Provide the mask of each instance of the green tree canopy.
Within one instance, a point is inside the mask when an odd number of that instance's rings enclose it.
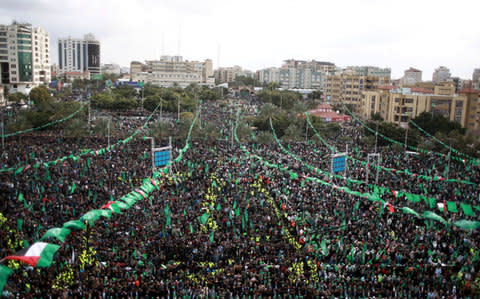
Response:
[[[46,87],[42,85],[37,87],[36,87],[31,90],[29,96],[31,101],[32,100],[36,106],[44,103],[52,102],[52,98],[49,91],[47,87]]]

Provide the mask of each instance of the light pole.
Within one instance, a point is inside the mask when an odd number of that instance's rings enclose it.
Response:
[[[180,97],[178,94],[177,99],[177,122],[179,122],[180,110]]]
[[[162,110],[163,100],[164,99],[160,98],[160,121],[162,121]]]
[[[406,130],[404,148],[406,152],[407,150],[407,142],[408,138],[409,122],[410,114],[407,114],[407,125]]]
[[[110,122],[111,118],[108,118],[107,128],[107,132],[108,138],[107,136],[108,140],[108,147],[110,147]]]
[[[449,142],[449,149],[448,160],[447,173],[446,177],[447,181],[449,179],[449,175],[451,162],[451,158],[452,142],[456,139],[452,138],[448,138]]]

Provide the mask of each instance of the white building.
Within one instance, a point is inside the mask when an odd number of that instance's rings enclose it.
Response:
[[[151,83],[159,86],[170,87],[176,84],[182,87],[185,87],[193,83],[201,85],[205,85],[211,87],[215,86],[215,80],[213,74],[212,62],[209,58],[203,62],[183,60],[182,56],[163,56],[158,60],[152,60],[148,61],[144,64],[139,62],[131,62],[130,75],[132,81],[143,81],[146,83]]]
[[[58,40],[58,59],[59,75],[62,75],[66,73],[75,73],[82,74],[87,72],[91,74],[101,74],[100,55],[100,42],[91,34],[86,34],[83,39],[77,39],[69,37],[67,38],[62,38]]]
[[[354,75],[365,76],[371,76],[376,77],[389,78],[390,80],[391,74],[391,69],[389,68],[383,68],[372,66],[349,66],[345,69],[348,70],[352,70]]]
[[[450,70],[447,68],[443,66],[439,66],[441,67],[436,68],[432,76],[432,81],[433,83],[444,82],[448,81],[449,78],[450,80],[451,75]]]
[[[48,84],[51,78],[50,65],[50,58],[49,35],[42,27],[32,27],[31,24],[14,22],[10,25],[0,25],[0,64],[1,84],[8,87],[10,93],[21,92],[28,94],[32,88],[41,84]]]
[[[404,71],[404,75],[400,80],[400,84],[405,85],[414,85],[418,82],[422,82],[422,71],[411,67],[407,70]]]
[[[261,83],[267,84],[273,82],[278,83],[280,88],[287,89],[297,88],[302,89],[323,89],[325,85],[325,78],[326,74],[337,69],[334,64],[329,62],[324,62],[312,60],[313,61],[308,61],[289,59],[290,60],[285,60],[281,68],[277,68],[273,67],[257,71],[257,80]]]
[[[100,72],[105,73],[119,75],[121,74],[121,69],[119,65],[117,64],[103,64],[101,68],[102,71]]]

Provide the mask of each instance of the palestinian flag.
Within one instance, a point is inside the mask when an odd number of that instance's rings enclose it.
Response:
[[[32,245],[18,252],[13,255],[5,257],[4,260],[15,260],[23,262],[28,264],[34,267],[48,267],[51,265],[55,252],[59,249],[60,245],[51,244],[43,242],[37,242]]]
[[[121,213],[120,208],[119,208],[115,205],[113,205],[117,203],[117,201],[108,201],[108,203],[102,206],[101,209],[110,209],[112,212],[117,213]]]

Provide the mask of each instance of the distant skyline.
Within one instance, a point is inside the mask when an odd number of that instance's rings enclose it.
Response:
[[[180,55],[189,60],[199,60],[212,59],[214,68],[237,65],[253,71],[269,67],[279,67],[285,59],[329,61],[340,67],[355,65],[367,65],[392,68],[392,79],[399,79],[407,68],[413,67],[423,71],[423,81],[431,80],[434,69],[440,66],[447,66],[453,76],[471,79],[474,68],[480,68],[480,26],[476,23],[480,2],[474,0],[440,1],[341,0],[328,2],[309,0],[266,0],[262,1],[242,0],[141,0],[135,1],[113,0],[3,0],[0,4],[0,24],[9,24],[14,20],[45,28],[50,33],[50,43],[53,63],[58,63],[57,38],[69,37],[81,38],[88,33],[93,33],[101,43],[101,54],[102,64],[115,63],[123,67],[129,66],[130,62],[157,59],[162,55]]]

